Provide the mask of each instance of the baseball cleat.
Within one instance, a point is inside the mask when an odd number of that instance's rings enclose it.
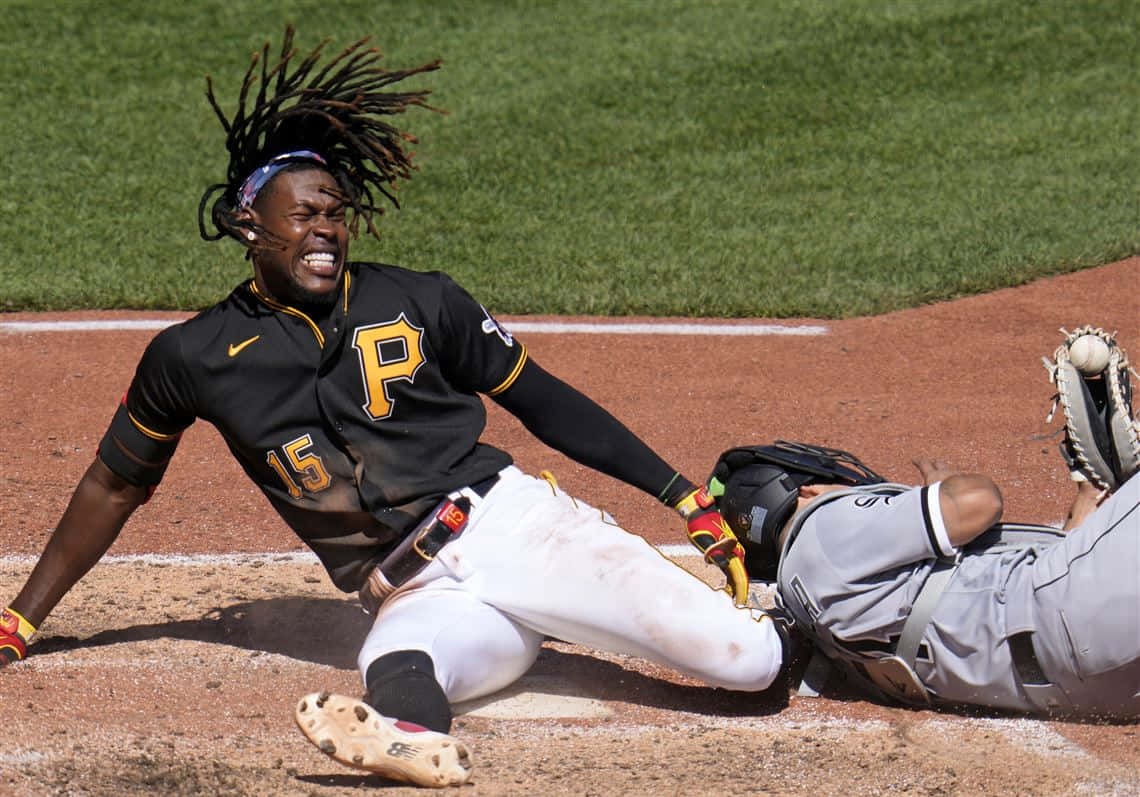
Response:
[[[462,785],[469,779],[473,766],[468,748],[450,735],[429,730],[418,725],[382,716],[367,704],[354,698],[322,692],[306,695],[297,703],[295,721],[304,735],[325,754],[344,765],[378,774],[393,780],[429,787]]]

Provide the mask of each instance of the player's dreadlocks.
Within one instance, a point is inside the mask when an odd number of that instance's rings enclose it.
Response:
[[[439,60],[408,70],[388,71],[376,65],[382,56],[376,48],[366,46],[370,36],[356,41],[318,70],[317,63],[329,39],[325,39],[290,71],[296,55],[293,45],[294,28],[290,24],[286,29],[278,64],[269,68],[269,42],[253,55],[240,90],[237,109],[231,119],[226,117],[215,98],[212,81],[208,76],[206,96],[224,128],[229,159],[226,181],[208,187],[200,200],[198,218],[200,234],[205,240],[217,240],[228,235],[251,247],[243,232],[254,232],[261,246],[269,234],[238,215],[267,178],[291,163],[318,163],[334,176],[353,212],[349,230],[355,235],[362,217],[370,234],[380,237],[371,217],[384,211],[375,204],[375,191],[400,207],[392,192],[398,179],[409,179],[414,168],[403,144],[418,140],[379,117],[403,113],[412,105],[438,111],[424,102],[430,89],[396,93],[382,90],[410,76],[439,69]],[[211,199],[220,190],[209,215],[214,231],[208,230],[204,212]]]

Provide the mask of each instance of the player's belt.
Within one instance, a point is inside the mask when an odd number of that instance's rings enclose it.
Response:
[[[471,505],[470,499],[462,494],[453,498],[449,497],[440,502],[432,511],[380,564],[377,568],[393,588],[401,586],[430,562],[447,543],[462,533],[468,521]]]
[[[481,498],[486,496],[489,491],[497,484],[500,478],[498,472],[489,477],[473,484],[468,488]]]
[[[459,536],[466,527],[473,504],[485,497],[500,479],[497,473],[492,476],[451,493],[438,504],[370,574],[367,583],[360,593],[361,604],[372,614],[386,597],[421,571],[439,552],[445,545]]]

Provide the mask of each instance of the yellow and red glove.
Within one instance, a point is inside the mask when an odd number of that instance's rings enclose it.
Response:
[[[737,605],[746,605],[748,601],[749,580],[744,563],[745,551],[717,508],[705,486],[692,490],[672,506],[686,522],[689,539],[703,554],[706,561],[717,566],[725,573],[727,580],[726,589],[732,596]]]
[[[36,630],[24,617],[10,608],[6,608],[0,615],[0,667],[21,660],[26,656],[28,643]]]

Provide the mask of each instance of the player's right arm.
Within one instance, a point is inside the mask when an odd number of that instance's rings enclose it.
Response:
[[[114,541],[128,518],[147,498],[147,488],[130,484],[112,472],[97,457],[81,479],[63,515],[24,586],[10,607],[34,627],[39,625],[69,589],[99,560]]]
[[[155,337],[141,360],[130,388],[115,414],[99,448],[98,455],[81,478],[61,518],[21,591],[0,616],[0,667],[24,657],[30,636],[67,592],[98,562],[118,536],[130,515],[147,499],[162,477],[184,427],[188,424],[190,391],[181,369],[177,333],[168,330]]]
[[[938,485],[939,495],[939,505],[948,540],[956,548],[969,542],[999,521],[1003,511],[1003,501],[999,487],[986,475],[957,473],[944,462],[923,458],[919,458],[913,461],[927,485]]]

